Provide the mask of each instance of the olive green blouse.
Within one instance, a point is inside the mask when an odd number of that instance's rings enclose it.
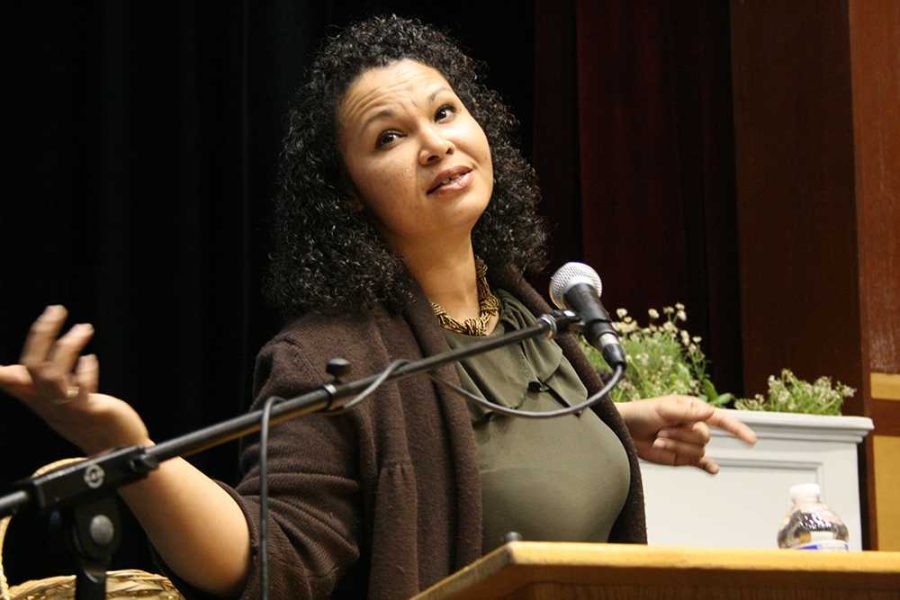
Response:
[[[483,500],[483,551],[488,551],[500,545],[506,532],[516,531],[527,541],[568,541],[605,542],[626,498],[630,483],[629,463],[623,446],[609,427],[592,411],[550,419],[530,419],[503,415],[469,403],[478,448]],[[501,405],[533,411],[558,409],[563,405],[574,405],[586,400],[588,392],[554,340],[540,338],[528,340],[465,360],[458,367],[461,383],[466,390]],[[491,337],[533,324],[536,318],[513,296],[502,290],[495,290],[501,304],[499,323]],[[451,348],[459,348],[482,338],[446,331],[446,338]]]

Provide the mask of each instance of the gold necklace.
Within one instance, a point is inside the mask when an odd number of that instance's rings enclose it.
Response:
[[[486,277],[487,267],[481,259],[476,257],[476,282],[479,301],[479,315],[474,318],[467,319],[462,322],[456,320],[448,314],[443,307],[432,301],[431,306],[442,328],[461,334],[473,336],[484,336],[488,334],[487,326],[492,317],[499,313],[500,303],[497,297],[492,293]]]

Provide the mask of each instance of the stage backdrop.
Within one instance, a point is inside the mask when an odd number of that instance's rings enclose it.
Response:
[[[97,333],[89,349],[101,358],[101,390],[125,398],[143,414],[155,439],[162,440],[242,412],[249,402],[254,354],[280,324],[259,293],[266,264],[271,197],[285,108],[312,50],[339,26],[377,12],[418,16],[449,31],[489,67],[489,78],[521,119],[521,144],[541,177],[551,238],[550,272],[564,260],[579,259],[592,263],[605,279],[607,304],[643,315],[647,307],[683,301],[689,306],[691,330],[704,337],[720,387],[740,392],[741,376],[727,3],[630,1],[459,1],[448,5],[406,1],[312,1],[132,3],[109,0],[44,6],[19,3],[7,36],[8,160],[2,215],[2,295],[0,299],[0,364],[17,360],[28,325],[50,303],[66,304],[74,322],[92,322]],[[3,396],[0,409],[0,485],[26,475],[42,463],[77,453],[12,400]],[[22,524],[14,527],[5,554],[13,581],[65,569],[64,559],[47,560],[45,542]],[[193,461],[214,476],[232,482],[236,477],[237,444],[197,456]],[[115,565],[150,566],[144,540],[132,523]]]

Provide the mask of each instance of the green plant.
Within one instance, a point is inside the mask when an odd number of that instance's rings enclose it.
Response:
[[[854,396],[855,390],[839,382],[832,383],[829,377],[820,377],[812,383],[799,379],[789,369],[783,369],[779,377],[772,376],[768,377],[768,393],[765,397],[760,394],[751,399],[739,399],[735,401],[735,408],[746,410],[761,410],[777,412],[796,412],[812,414],[838,415],[844,399]]]
[[[624,378],[610,394],[613,401],[618,402],[655,397],[670,394],[679,394],[697,396],[716,406],[721,406],[733,400],[732,394],[719,394],[707,375],[707,361],[699,345],[701,338],[692,336],[678,325],[687,321],[685,306],[679,303],[672,307],[663,307],[663,318],[655,308],[648,311],[649,321],[643,328],[623,309],[616,310],[619,321],[612,323],[619,333],[628,363]],[[582,344],[591,363],[602,372],[610,371],[599,352],[582,340]]]

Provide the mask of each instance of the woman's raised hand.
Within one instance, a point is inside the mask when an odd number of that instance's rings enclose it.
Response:
[[[61,306],[48,306],[30,328],[19,365],[0,366],[0,388],[19,399],[62,436],[89,454],[115,446],[151,444],[146,427],[140,417],[126,402],[114,397],[97,393],[99,374],[99,363],[95,355],[82,355],[81,352],[94,334],[90,324],[78,324],[58,338],[67,316],[67,310]]]
[[[710,439],[709,425],[720,428],[751,446],[757,442],[756,434],[748,427],[730,415],[694,397],[674,395],[615,404],[632,436],[639,456],[646,461],[675,466],[693,465],[715,475],[719,469],[718,464],[711,458],[705,455],[705,447]]]

